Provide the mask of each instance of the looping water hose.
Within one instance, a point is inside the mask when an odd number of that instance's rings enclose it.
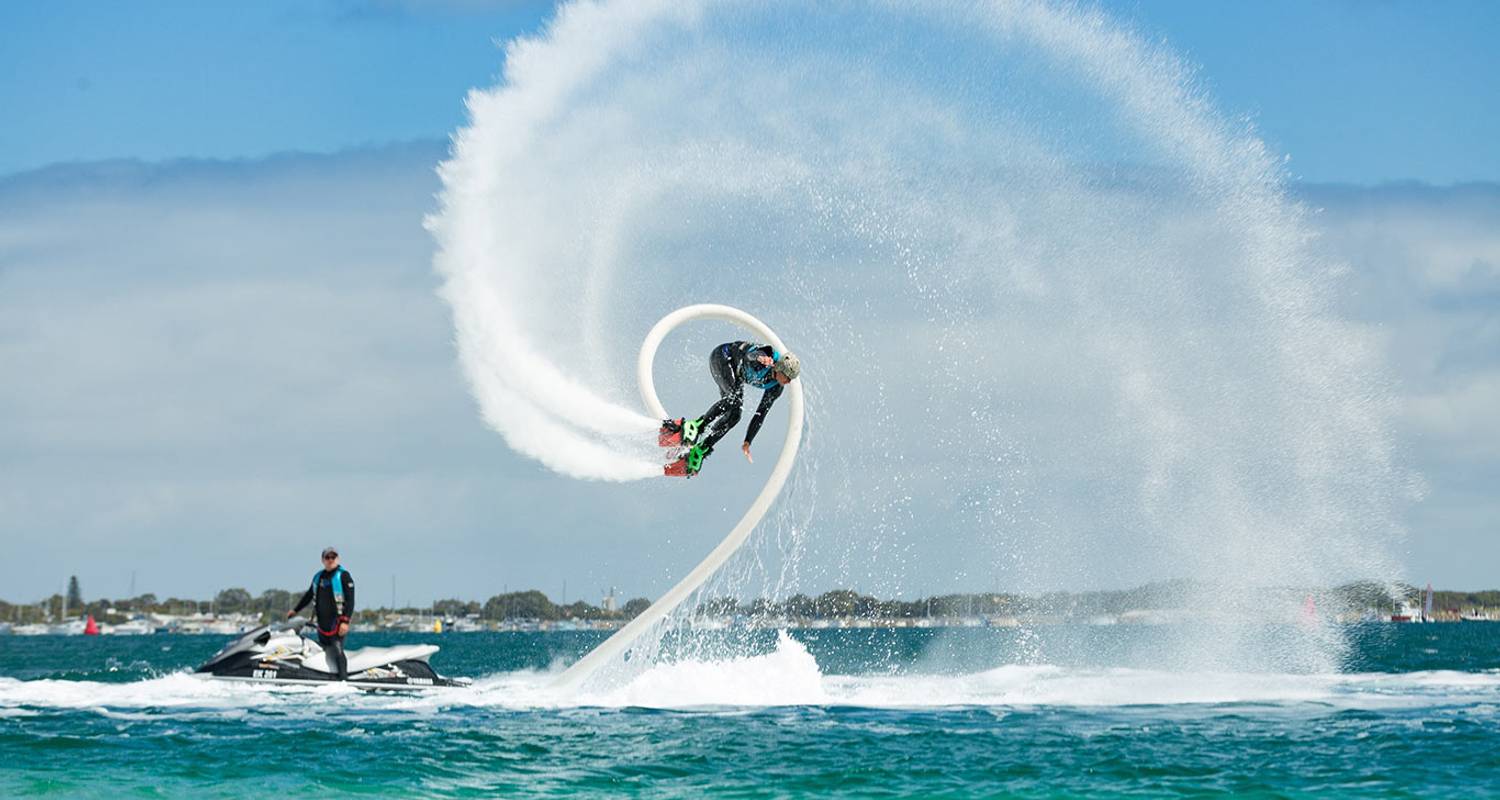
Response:
[[[762,490],[740,520],[719,545],[686,576],[649,607],[559,676],[554,686],[564,689],[575,689],[604,664],[625,652],[641,634],[668,615],[696,590],[738,550],[769,509],[790,474],[800,443],[804,411],[804,398],[800,379],[787,384],[788,400],[787,431],[782,450]],[[673,311],[654,325],[643,342],[638,359],[638,382],[642,400],[648,413],[661,420],[669,416],[661,404],[654,385],[653,364],[658,346],[670,332],[686,322],[703,319],[729,322],[743,327],[781,352],[787,351],[781,339],[766,325],[750,314],[729,306],[713,304],[696,304]]]

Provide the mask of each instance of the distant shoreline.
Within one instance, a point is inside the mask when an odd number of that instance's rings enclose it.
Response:
[[[1175,619],[1145,618],[1118,620],[1040,619],[992,619],[980,617],[913,619],[838,619],[816,620],[757,619],[743,620],[717,618],[696,620],[690,629],[699,631],[758,630],[816,631],[821,630],[870,630],[1024,629],[1057,626],[1098,627],[1159,627],[1192,625],[1200,622],[1187,617]],[[362,633],[377,632],[426,633],[448,636],[475,633],[540,633],[612,632],[623,626],[625,621],[610,620],[511,621],[465,625],[463,621],[416,617],[356,625],[355,631]],[[260,618],[226,617],[204,619],[200,625],[168,629],[120,631],[118,626],[100,625],[100,636],[142,635],[235,635],[265,623]],[[33,636],[83,636],[82,620],[72,620],[62,625],[36,626],[32,629],[0,622],[0,637],[11,635],[21,638]],[[1419,624],[1425,622],[1396,622],[1386,618],[1331,620],[1332,624],[1342,627]],[[1480,619],[1431,619],[1424,624],[1471,624],[1500,622],[1500,615]],[[1271,621],[1266,624],[1290,625],[1295,623]]]
[[[781,600],[714,597],[699,600],[690,623],[699,629],[744,628],[897,628],[1020,627],[1056,624],[1117,625],[1285,623],[1451,622],[1500,620],[1500,590],[1456,592],[1357,581],[1329,589],[1220,587],[1179,579],[1124,590],[1050,593],[1031,595],[1000,592],[938,595],[914,600],[885,600],[841,588],[813,596],[798,593]],[[211,600],[159,599],[150,593],[125,600],[83,600],[75,580],[70,586],[71,598],[58,594],[34,604],[14,605],[0,600],[0,634],[83,633],[90,617],[100,633],[143,633],[166,632],[231,634],[281,617],[302,593],[270,589],[257,597],[240,588],[222,590]],[[596,606],[581,600],[568,604],[555,603],[538,589],[495,595],[484,602],[450,599],[419,607],[361,609],[355,614],[355,627],[367,630],[404,630],[425,632],[615,630],[650,605],[648,598],[633,598],[617,606],[613,593]]]

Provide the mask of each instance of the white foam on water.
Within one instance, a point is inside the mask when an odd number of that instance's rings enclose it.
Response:
[[[805,646],[781,631],[775,651],[770,654],[717,661],[687,660],[656,665],[622,687],[597,694],[581,693],[572,700],[580,705],[662,707],[823,705],[831,702],[816,662]]]
[[[1098,707],[1144,705],[1250,703],[1292,703],[1324,700],[1330,695],[1327,676],[1275,675],[1219,673],[1173,673],[1126,669],[1076,670],[1044,666],[1009,666],[971,675],[932,677],[915,698],[903,681],[877,678],[850,678],[839,680],[838,694],[852,705],[876,707],[910,707],[962,705],[1001,706],[1077,706]]]
[[[555,671],[524,671],[483,677],[470,688],[399,693],[370,693],[339,686],[287,687],[199,679],[184,673],[134,683],[112,684],[76,681],[0,679],[0,717],[25,716],[48,710],[88,711],[117,719],[191,718],[236,719],[267,711],[291,718],[316,718],[377,711],[427,715],[473,708],[544,711],[575,708],[746,709],[786,706],[833,706],[884,709],[928,709],[958,707],[1111,709],[1144,706],[1214,706],[1281,707],[1307,705],[1373,710],[1453,706],[1490,709],[1500,704],[1500,672],[1427,671],[1404,673],[1303,674],[1068,668],[1052,665],[1009,665],[969,674],[824,675],[804,645],[782,632],[774,651],[762,655],[724,660],[685,660],[655,665],[625,685],[598,693],[563,696],[552,686]]]
[[[1434,671],[1409,673],[1297,674],[1260,672],[1177,671],[1130,669],[1085,669],[1047,665],[1008,665],[971,674],[824,675],[805,647],[782,632],[775,651],[762,656],[716,661],[690,660],[654,666],[624,687],[598,695],[581,695],[568,699],[567,705],[669,708],[744,707],[803,705],[914,709],[948,707],[1116,707],[1166,705],[1291,705],[1313,703],[1353,708],[1374,708],[1500,702],[1500,671],[1477,673]]]
[[[335,703],[360,694],[359,690],[345,686],[274,686],[249,682],[209,680],[184,672],[136,682],[112,683],[47,679],[26,681],[0,677],[0,708],[111,709],[187,709],[232,710],[286,702],[297,703]]]

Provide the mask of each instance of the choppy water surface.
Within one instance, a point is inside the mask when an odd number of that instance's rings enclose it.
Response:
[[[438,638],[444,648],[433,661],[445,673],[476,677],[474,689],[397,695],[363,693],[332,687],[285,689],[201,681],[183,673],[222,644],[216,637],[0,638],[0,795],[199,797],[314,791],[413,796],[893,796],[1056,795],[1216,791],[1274,794],[1472,794],[1500,787],[1500,624],[1371,626],[1356,632],[1347,672],[1326,674],[1241,673],[1189,670],[1150,658],[1180,632],[1170,628],[1055,626],[1027,632],[995,629],[755,632],[749,658],[661,665],[623,685],[582,697],[555,697],[546,687],[559,666],[598,640],[590,634],[365,635],[361,646]]]

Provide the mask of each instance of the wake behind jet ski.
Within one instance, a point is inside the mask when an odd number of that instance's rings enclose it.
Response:
[[[243,634],[229,643],[194,672],[197,677],[285,684],[312,684],[341,682],[322,647],[299,633],[308,620],[295,616],[292,620],[261,626]],[[428,658],[439,649],[437,645],[420,644],[389,647],[368,647],[347,651],[348,677],[342,683],[364,689],[390,689],[469,686],[472,681],[466,678],[450,678],[438,675],[428,663]]]

